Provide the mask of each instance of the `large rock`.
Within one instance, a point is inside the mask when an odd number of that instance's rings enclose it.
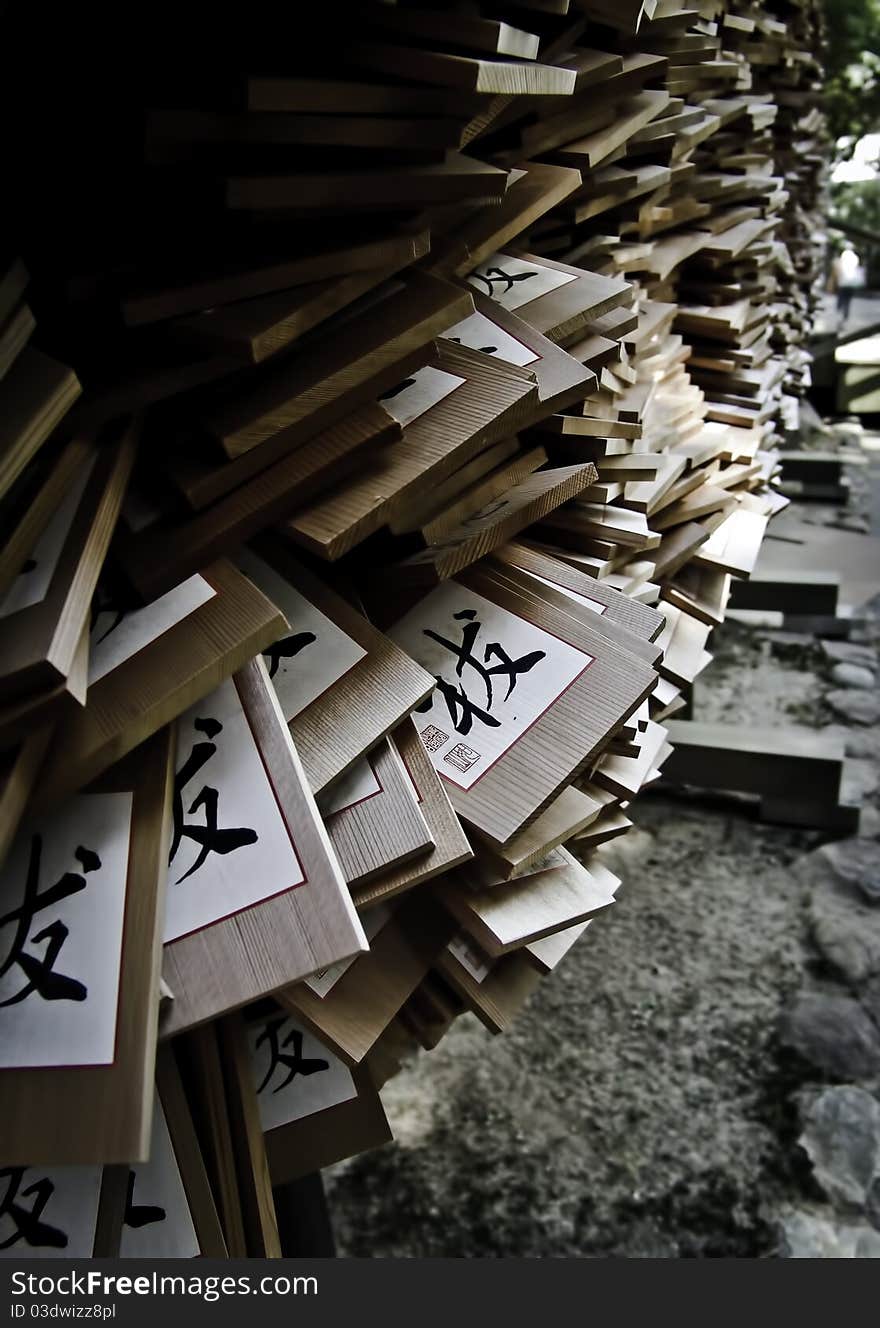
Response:
[[[872,669],[877,667],[877,655],[874,649],[869,645],[845,641],[824,640],[819,643],[825,656],[832,664],[841,663],[850,663],[862,665]]]
[[[814,942],[829,964],[852,985],[858,986],[880,971],[880,907],[866,901],[873,896],[875,878],[870,863],[871,850],[876,850],[875,841],[841,841],[869,846],[863,851],[869,863],[863,874],[856,875],[855,856],[838,844],[828,844],[799,860],[792,868],[799,880],[810,889],[809,918]]]
[[[874,840],[863,837],[855,837],[831,842],[822,846],[816,855],[826,862],[835,878],[859,891],[863,899],[869,903],[880,903],[880,852]]]
[[[880,721],[880,697],[874,692],[844,689],[828,691],[825,698],[834,711],[851,722],[870,726]]]
[[[865,1222],[842,1222],[829,1210],[798,1208],[788,1208],[779,1213],[778,1220],[780,1239],[780,1258],[880,1258],[880,1234]]]
[[[810,1159],[817,1182],[832,1201],[844,1207],[863,1210],[880,1178],[880,1103],[868,1092],[860,1087],[845,1085],[826,1088],[814,1097],[803,1112],[803,1132],[799,1141]]]
[[[830,677],[839,687],[872,690],[875,685],[874,672],[863,664],[840,662],[831,669]]]
[[[783,1013],[780,1022],[780,1035],[784,1044],[793,1048],[807,1061],[824,1074],[843,1079],[865,1079],[880,1071],[880,1029],[857,1001],[850,996],[820,992],[801,992]]]

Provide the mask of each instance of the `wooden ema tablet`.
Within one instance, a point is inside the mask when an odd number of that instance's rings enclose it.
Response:
[[[157,1017],[160,945],[173,773],[173,735],[167,729],[140,752],[137,761],[121,765],[88,792],[60,809],[50,822],[39,818],[24,825],[3,869],[6,925],[17,929],[2,977],[5,993],[2,1083],[3,1153],[8,1164],[26,1165],[36,1156],[52,1163],[86,1164],[143,1160],[148,1149]],[[57,915],[56,948],[47,952],[37,971],[27,960],[29,939]],[[53,893],[40,879],[57,873],[59,882]],[[59,1033],[59,1001],[69,1007]],[[63,1116],[57,1113],[58,1100],[65,1102]],[[48,1025],[44,1003],[51,999]]]
[[[701,547],[696,556],[696,560],[700,565],[719,569],[738,577],[748,576],[754,569],[767,523],[767,517],[752,511],[740,509],[732,512]]]
[[[21,352],[28,343],[36,325],[32,312],[26,304],[22,303],[9,317],[6,322],[0,321],[0,382],[4,378]]]
[[[231,1121],[219,1045],[218,1025],[216,1021],[196,1029],[164,1048],[160,1046],[158,1055],[176,1048],[178,1065],[204,1162],[229,1258],[244,1258],[247,1254],[245,1229],[235,1161]]]
[[[444,334],[445,339],[493,355],[506,363],[519,365],[528,369],[537,383],[538,397],[546,413],[572,405],[594,389],[596,376],[573,356],[564,351],[523,317],[506,309],[499,301],[474,290],[475,313],[447,329]]]
[[[8,493],[0,511],[3,532],[0,537],[0,603],[29,558],[33,548],[93,451],[93,440],[83,436],[74,438],[57,452],[51,446],[42,450]]]
[[[502,199],[507,187],[507,172],[449,150],[443,162],[426,164],[410,163],[396,168],[389,162],[382,168],[363,171],[344,171],[315,174],[255,175],[229,175],[224,183],[227,208],[255,210],[281,209],[294,215],[309,212],[325,215],[334,213],[403,211],[409,212],[421,205],[451,200],[478,200],[488,203]]]
[[[312,328],[395,275],[404,266],[427,252],[427,243],[421,254],[405,254],[405,260],[374,269],[316,282],[289,290],[238,302],[175,321],[170,330],[183,344],[211,348],[220,345],[244,352],[255,365],[278,353]]]
[[[202,421],[209,435],[214,436],[231,459],[282,435],[288,448],[370,397],[368,385],[384,367],[388,367],[410,350],[425,343],[451,322],[470,313],[472,306],[465,293],[426,274],[415,274],[390,288],[384,299],[369,302],[364,312],[344,322],[342,338],[328,338],[327,333],[293,364],[285,362],[265,372],[258,380],[204,413]],[[359,401],[355,394],[360,388],[363,393]]]
[[[156,1083],[184,1191],[201,1253],[205,1257],[226,1258],[227,1251],[199,1140],[171,1046],[165,1045],[158,1048],[156,1066]]]
[[[257,1097],[253,1087],[250,1050],[242,1017],[235,1013],[218,1022],[218,1038],[225,1082],[230,1125],[248,1257],[281,1258],[281,1245]]]
[[[11,261],[7,261],[0,270],[0,323],[5,322],[13,313],[23,296],[27,288],[29,280],[29,274],[21,258],[15,257]]]
[[[173,1058],[160,1056],[162,1069],[157,1075],[157,1093],[153,1115],[149,1158],[145,1163],[104,1168],[101,1206],[95,1252],[113,1258],[164,1258],[227,1257],[227,1251],[199,1144]]]
[[[441,541],[375,574],[380,578],[390,575],[399,586],[429,586],[443,581],[508,541],[514,535],[582,492],[595,480],[597,472],[591,462],[584,465],[542,470],[528,477],[463,520],[460,525],[443,534]]]
[[[180,723],[181,756],[176,783],[175,836],[172,843],[163,973],[175,997],[162,1017],[162,1036],[177,1033],[264,996],[319,969],[364,950],[366,942],[262,659],[257,659],[186,715]],[[219,751],[223,762],[223,744],[232,746],[234,764],[213,774],[228,805],[246,807],[253,824],[228,831],[213,860],[205,849],[216,836],[216,820],[207,824],[211,832],[183,820],[185,802],[201,768]],[[176,860],[179,849],[192,856],[187,837],[202,846],[192,865],[178,878]],[[203,873],[202,889],[185,884],[197,870]],[[213,879],[210,901],[204,899],[205,878]],[[207,751],[201,734],[208,736],[214,751]]]
[[[521,234],[525,227],[557,205],[580,185],[579,173],[568,168],[530,161],[520,173],[519,168],[512,172],[505,196],[496,206],[466,215],[452,234],[443,234],[433,246],[427,268],[441,276],[465,276],[510,241]]]
[[[593,823],[575,837],[579,850],[590,851],[613,839],[625,834],[631,828],[633,823],[620,807],[612,805],[603,810]]]
[[[27,345],[0,383],[0,498],[5,494],[72,405],[82,390],[79,381],[73,371],[35,348]]]
[[[468,866],[458,870],[459,882],[449,881],[434,887],[444,905],[490,957],[495,957],[592,916],[614,902],[614,890],[607,883],[594,881],[589,872],[565,848],[557,848],[544,860],[548,865],[514,880],[482,889],[471,885]]]
[[[46,692],[41,692],[0,707],[0,749],[5,750],[26,739],[37,728],[54,727],[70,720],[86,702],[88,683],[89,639],[88,629],[84,627],[77,645],[70,672],[64,682]]]
[[[513,250],[493,254],[468,276],[468,282],[477,290],[493,299],[509,310],[518,311],[520,317],[554,342],[560,342],[579,331],[591,320],[630,301],[633,290],[627,282],[603,277],[526,252]]]
[[[249,1093],[259,1116],[272,1184],[279,1186],[390,1140],[392,1135],[369,1071],[364,1066],[350,1068],[326,1045],[313,1035],[294,1015],[276,1008],[254,1013],[244,1023],[244,1036],[249,1054],[248,1081],[242,1076],[242,1094]]]
[[[585,604],[557,585],[536,583],[533,575],[509,566],[492,568],[496,575],[499,586],[503,586],[524,603],[538,608],[547,605],[595,633],[614,648],[638,659],[651,667],[656,667],[662,653],[659,643],[652,643],[602,614],[598,614],[588,598]],[[630,727],[629,721],[615,737],[621,739]]]
[[[523,948],[523,955],[535,968],[537,972],[543,975],[552,973],[590,924],[590,919],[531,943]]]
[[[432,118],[419,122],[425,131],[421,139],[416,134],[420,124],[395,116],[372,121],[363,117],[294,116],[283,112],[264,112],[258,115],[237,111],[213,112],[179,109],[149,110],[146,129],[146,158],[150,165],[167,165],[199,159],[201,164],[234,168],[237,161],[244,170],[271,149],[305,147],[346,147],[405,151],[405,162],[413,149],[420,148],[425,157],[462,145],[463,125],[460,120]]]
[[[361,463],[363,449],[381,448],[400,437],[400,425],[377,403],[371,403],[305,443],[203,511],[117,538],[115,553],[130,580],[145,598],[156,597],[218,556],[230,553],[243,542],[344,478]]]
[[[516,449],[517,439],[512,439],[488,451],[498,455],[499,450],[513,443],[508,463],[492,468],[477,482],[454,493],[452,500],[447,506],[432,504],[417,510],[409,519],[415,516],[420,523],[419,530],[422,539],[429,545],[442,539],[452,532],[466,520],[505,495],[529,476],[548,463],[547,452],[539,446],[524,452]],[[457,479],[464,481],[470,465],[454,473],[447,482],[442,497],[449,493]],[[403,523],[408,519],[401,515],[397,523]],[[475,458],[475,463],[484,458]]]
[[[319,799],[319,809],[349,888],[368,882],[389,868],[404,864],[433,850],[435,846],[425,819],[418,807],[416,790],[392,743],[387,738],[365,757],[358,761],[328,794]]]
[[[274,262],[255,260],[230,271],[218,271],[129,292],[121,301],[123,319],[129,325],[159,321],[263,296],[361,271],[368,271],[394,265],[406,266],[427,251],[429,236],[427,231],[404,231],[399,235],[351,243],[341,248],[325,248],[317,247],[304,254],[293,254]],[[332,128],[338,117],[333,117]]]
[[[435,767],[443,772],[456,812],[493,842],[502,846],[529,823],[576,774],[653,687],[654,671],[599,639],[593,631],[555,609],[529,604],[500,586],[491,572],[472,568],[435,590],[392,628],[391,636],[435,671],[439,681],[430,708],[417,718]],[[493,675],[472,666],[474,697],[469,696],[453,664],[460,657],[463,666],[474,659],[473,648],[482,628],[499,637],[501,665],[495,667],[508,678],[507,702],[520,679],[544,661],[550,671],[542,688],[531,678],[526,697],[517,697],[516,709],[490,725],[477,711],[494,720],[490,710],[501,702],[493,687]],[[486,733],[501,728],[497,739],[486,748]],[[475,747],[472,731],[476,722],[481,748]]]
[[[369,882],[351,887],[352,898],[359,910],[365,910],[380,901],[389,899],[458,865],[472,857],[472,851],[442,781],[435,771],[412,722],[409,718],[394,733],[393,738],[417,798],[417,806],[427,826],[434,847],[413,860],[386,870]]]
[[[507,61],[479,59],[376,42],[361,42],[345,46],[343,55],[346,62],[359,67],[431,84],[474,92],[508,95],[564,95],[574,91],[575,74],[566,69],[529,62],[515,63]]]
[[[36,804],[45,808],[85,784],[177,716],[276,639],[286,624],[280,612],[245,578],[228,563],[218,562],[162,599],[120,618],[117,629],[124,624],[125,632],[96,643],[91,652],[88,704],[57,727],[37,791]],[[101,635],[117,616],[104,614]]]
[[[644,733],[639,736],[638,754],[634,756],[605,754],[592,774],[592,780],[624,800],[635,797],[655,767],[665,740],[665,731],[660,724],[649,723]]]
[[[117,519],[136,452],[138,430],[130,421],[117,438],[89,454],[48,526],[29,551],[28,560],[0,604],[0,616],[4,621],[3,645],[0,649],[0,678],[6,700],[61,686],[70,673],[77,647],[88,618],[91,601]]]
[[[487,1029],[490,1033],[501,1033],[507,1031],[515,1018],[539,984],[540,974],[525,956],[525,952],[516,950],[497,959],[481,979],[476,978],[473,965],[466,967],[459,957],[460,947],[449,947],[437,960],[436,969]]]
[[[264,652],[279,700],[314,794],[322,792],[405,718],[430,692],[434,679],[365,618],[303,566],[284,542],[274,536],[260,537],[253,553],[245,549],[239,556],[239,565],[288,618],[293,632],[272,643]]]
[[[461,14],[447,14],[441,11],[389,11],[383,5],[370,5],[357,17],[368,26],[389,30],[404,40],[426,38],[430,41],[446,42],[457,47],[472,51],[511,56],[521,59],[534,59],[538,54],[540,42],[538,35],[504,22]]]
[[[328,559],[338,558],[405,510],[410,496],[422,492],[426,484],[440,482],[482,450],[529,422],[539,410],[535,381],[528,370],[498,361],[494,356],[441,341],[429,363],[383,402],[403,422],[403,439],[377,458],[371,470],[303,509],[283,525],[284,532],[308,550]]]
[[[360,1064],[446,944],[453,930],[441,908],[431,897],[420,894],[402,902],[372,941],[369,951],[348,968],[325,996],[320,997],[303,984],[286,988],[276,994],[276,1001],[349,1065]]]
[[[52,735],[52,725],[46,725],[34,729],[17,743],[0,754],[0,868],[5,859],[32,794]]]
[[[576,835],[595,821],[602,811],[602,804],[572,785],[562,791],[522,833],[511,840],[500,850],[485,841],[480,841],[480,856],[490,863],[492,869],[506,879],[521,874],[544,858],[550,851]]]
[[[609,621],[617,623],[633,634],[649,641],[655,640],[664,628],[663,616],[650,607],[628,597],[579,571],[571,565],[529,544],[514,542],[493,553],[494,561],[517,567],[552,588],[574,597],[575,602],[587,601],[585,608]]]

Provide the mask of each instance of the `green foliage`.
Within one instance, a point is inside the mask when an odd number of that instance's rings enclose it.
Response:
[[[853,143],[865,134],[880,129],[880,0],[825,0],[828,33],[826,107],[832,139],[847,138]]]
[[[843,221],[880,236],[880,177],[865,181],[841,183],[832,186],[832,214]]]

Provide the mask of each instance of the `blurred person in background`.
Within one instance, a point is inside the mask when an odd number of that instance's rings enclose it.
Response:
[[[859,256],[852,247],[846,246],[832,263],[831,276],[831,288],[836,294],[840,327],[844,326],[848,320],[851,304],[855,292],[865,286],[865,272]]]

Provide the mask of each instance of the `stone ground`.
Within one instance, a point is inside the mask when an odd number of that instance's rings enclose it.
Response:
[[[597,919],[558,970],[544,982],[509,1034],[492,1039],[471,1015],[460,1019],[435,1052],[419,1055],[382,1092],[397,1142],[325,1174],[340,1255],[365,1257],[517,1256],[654,1257],[781,1256],[878,1257],[880,1216],[880,990],[880,880],[876,796],[880,737],[876,726],[852,723],[824,699],[831,693],[876,700],[877,625],[869,625],[860,655],[729,622],[711,638],[715,661],[696,688],[695,716],[822,727],[844,734],[853,763],[848,775],[866,803],[860,840],[823,847],[827,835],[764,825],[742,803],[642,796],[634,814],[637,828],[617,844],[617,870],[625,882],[615,907]],[[866,688],[841,681],[839,664],[868,670]],[[870,478],[862,474],[853,503],[870,517]]]

